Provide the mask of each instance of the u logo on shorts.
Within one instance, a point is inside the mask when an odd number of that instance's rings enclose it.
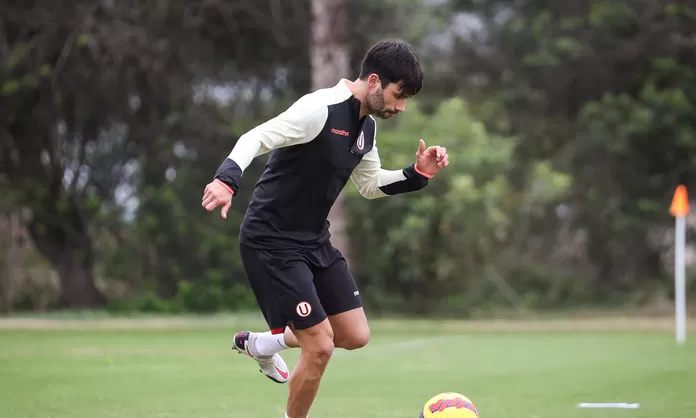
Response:
[[[303,302],[298,303],[296,307],[296,311],[299,316],[304,318],[305,317],[309,316],[311,313],[312,309],[311,305],[307,302],[305,301],[301,301]]]

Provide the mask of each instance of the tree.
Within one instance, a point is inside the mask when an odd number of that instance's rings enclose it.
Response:
[[[312,90],[330,87],[337,83],[340,77],[349,77],[350,71],[350,58],[347,4],[345,0],[312,0],[312,42],[311,46]],[[344,256],[350,263],[350,254],[349,237],[346,230],[346,216],[344,208],[345,194],[341,191],[328,216],[333,243]]]
[[[355,270],[365,291],[365,299],[376,311],[393,309],[419,314],[468,313],[487,304],[510,304],[519,308],[528,302],[518,295],[528,293],[545,303],[560,303],[550,296],[561,280],[542,280],[533,274],[536,264],[528,262],[540,252],[529,245],[527,224],[534,219],[544,220],[542,209],[563,194],[570,184],[567,176],[550,169],[547,162],[535,161],[533,172],[522,186],[516,189],[506,178],[517,140],[489,132],[473,117],[468,104],[458,97],[442,102],[431,115],[423,113],[418,101],[409,104],[409,113],[383,125],[380,136],[381,149],[389,149],[382,156],[384,167],[400,167],[411,163],[418,143],[407,138],[425,138],[427,143],[445,146],[450,156],[450,165],[438,173],[428,186],[419,192],[366,201],[351,186],[347,201],[352,237],[359,245],[354,246]],[[531,287],[529,276],[539,284]]]
[[[664,248],[649,241],[649,233],[657,227],[667,227],[671,222],[665,208],[677,183],[689,181],[696,173],[691,162],[696,151],[694,118],[696,95],[693,85],[696,54],[692,46],[696,36],[694,6],[686,3],[638,1],[601,1],[580,4],[557,1],[523,3],[505,0],[469,1],[451,1],[457,13],[466,13],[469,22],[478,22],[458,37],[450,59],[458,74],[464,74],[458,85],[471,96],[499,104],[507,124],[498,128],[523,137],[515,152],[519,179],[524,178],[527,162],[538,158],[551,159],[556,167],[572,175],[574,182],[565,202],[572,209],[567,218],[575,229],[588,234],[584,245],[591,263],[596,266],[592,288],[603,297],[611,299],[637,289],[640,282],[665,277],[660,255]]]
[[[124,211],[120,197],[124,190],[137,191],[146,186],[161,187],[171,166],[174,128],[179,128],[181,117],[194,102],[194,92],[202,83],[239,77],[275,81],[278,62],[286,68],[298,59],[292,43],[281,44],[288,33],[303,33],[301,25],[305,2],[243,1],[230,8],[221,2],[194,3],[174,0],[162,3],[122,2],[75,2],[65,4],[48,1],[3,3],[0,7],[0,57],[4,64],[0,73],[0,174],[8,186],[12,204],[32,209],[29,231],[38,249],[55,267],[61,278],[61,305],[67,307],[100,306],[106,301],[94,282],[95,249],[93,235],[101,220],[108,219],[111,225]],[[165,214],[167,207],[146,198],[141,208],[144,213]],[[165,278],[164,257],[160,266],[155,266],[153,275],[163,280],[162,294],[173,292]],[[160,245],[159,255],[167,254]]]

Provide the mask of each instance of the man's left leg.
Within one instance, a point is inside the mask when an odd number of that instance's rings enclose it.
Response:
[[[329,321],[334,331],[334,343],[335,347],[351,350],[362,348],[369,342],[370,336],[370,330],[366,316],[362,307],[358,307],[347,311],[328,316]],[[289,348],[298,348],[299,344],[295,336],[290,327],[286,327],[283,334],[274,334],[270,331],[259,333],[255,333],[255,346],[261,355],[271,356],[276,353]]]
[[[334,346],[348,350],[352,350],[361,348],[368,344],[370,337],[370,331],[356,283],[344,258],[339,251],[331,246],[326,246],[319,254],[324,261],[328,261],[325,268],[317,269],[314,273],[314,284],[319,298],[331,324],[334,334]]]
[[[351,350],[362,348],[370,341],[370,331],[357,286],[344,258],[335,248],[327,245],[318,256],[329,262],[314,271],[314,282],[317,293],[334,331],[334,343],[335,347]],[[269,331],[264,333],[255,333],[256,348],[261,355],[272,355],[287,348],[296,348],[300,346],[290,327],[286,327],[282,334],[273,334]]]

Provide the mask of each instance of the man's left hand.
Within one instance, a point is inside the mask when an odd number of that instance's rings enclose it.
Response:
[[[425,173],[433,177],[440,169],[448,166],[449,162],[446,148],[439,146],[435,146],[427,147],[423,139],[421,139],[419,149],[416,155],[416,164],[418,171]]]

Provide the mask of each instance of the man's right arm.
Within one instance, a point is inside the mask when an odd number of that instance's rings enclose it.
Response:
[[[215,180],[222,182],[235,194],[238,189],[241,176],[253,159],[274,149],[307,143],[317,137],[323,128],[328,114],[328,107],[310,94],[302,97],[281,114],[257,126],[240,137],[230,154],[219,167],[215,175]]]

